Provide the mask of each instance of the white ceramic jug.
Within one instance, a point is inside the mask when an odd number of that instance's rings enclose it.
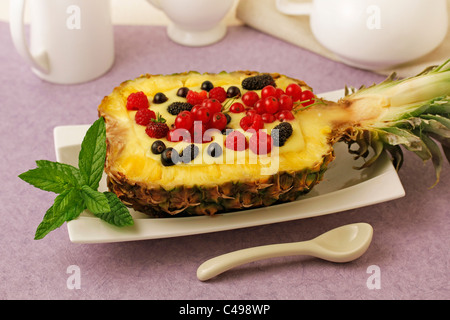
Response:
[[[10,25],[11,35],[16,48],[21,55],[31,66],[33,72],[41,78],[52,83],[65,84],[72,84],[85,82],[97,78],[110,69],[114,61],[114,38],[110,12],[110,0],[31,0],[28,4],[30,12],[30,45],[28,45],[25,37],[24,14],[27,0],[10,0]]]
[[[187,46],[204,46],[209,45],[221,40],[226,35],[226,26],[222,21],[232,6],[234,0],[146,0],[151,4],[166,14],[171,21],[167,29],[168,36],[175,42]]]
[[[301,2],[289,0],[276,0],[277,9],[283,13],[290,15],[309,15],[311,28],[314,35],[323,46],[333,52],[349,65],[372,70],[387,68],[419,58],[429,53],[438,47],[444,39],[448,30],[447,0],[313,0]]]

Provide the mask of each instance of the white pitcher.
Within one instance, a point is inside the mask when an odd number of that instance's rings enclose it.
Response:
[[[341,58],[346,63],[354,66],[372,70],[387,68],[419,58],[429,53],[438,47],[444,39],[448,30],[447,0],[313,0],[301,2],[289,0],[276,0],[277,9],[281,12],[290,15],[309,15],[311,28],[314,35],[321,44]]]
[[[169,38],[175,42],[187,46],[204,46],[212,44],[221,40],[226,34],[226,26],[222,21],[232,6],[234,0],[146,0],[158,9],[163,11],[168,17],[170,21],[167,31]]]
[[[13,41],[18,52],[31,66],[33,72],[42,79],[56,84],[71,84],[80,83],[92,80],[102,75],[110,69],[114,61],[114,38],[110,12],[110,0],[31,0],[28,4],[30,12],[30,45],[27,44],[23,19],[27,0],[10,0],[10,30]]]

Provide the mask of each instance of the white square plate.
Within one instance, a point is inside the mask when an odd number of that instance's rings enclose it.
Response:
[[[170,218],[151,218],[144,214],[130,209],[135,222],[133,226],[122,228],[113,226],[95,217],[88,212],[84,212],[76,219],[67,223],[70,241],[77,243],[99,243],[128,241],[152,239],[181,236],[235,229],[319,216],[375,204],[403,197],[405,193],[396,171],[387,155],[383,154],[377,162],[369,168],[355,171],[354,166],[360,164],[348,153],[346,144],[340,143],[335,145],[336,160],[331,163],[324,176],[324,180],[308,194],[293,202],[275,205],[267,207],[210,216]],[[76,125],[74,126],[62,126],[54,128],[54,137],[57,161],[77,166],[79,153],[82,141],[89,125]],[[319,95],[325,99],[337,101],[343,95],[343,91],[339,90]],[[107,191],[105,174],[100,183],[99,191]]]

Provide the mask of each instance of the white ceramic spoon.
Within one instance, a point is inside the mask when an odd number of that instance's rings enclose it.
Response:
[[[259,260],[276,257],[298,255],[308,255],[334,262],[348,262],[356,259],[366,252],[371,242],[373,234],[373,228],[368,223],[357,223],[339,227],[331,230],[311,240],[300,242],[268,245],[244,249],[224,254],[206,261],[197,269],[197,276],[199,280],[204,281],[208,280],[228,270],[240,265]]]

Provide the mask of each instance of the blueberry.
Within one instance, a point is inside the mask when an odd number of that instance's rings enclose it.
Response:
[[[208,92],[212,89],[214,88],[214,86],[212,82],[207,80],[203,82],[201,86],[201,90],[204,90]]]
[[[214,142],[208,146],[207,151],[208,155],[209,155],[212,157],[216,158],[221,156],[223,151],[221,146],[218,143]]]
[[[189,88],[185,87],[180,87],[182,88],[179,88],[177,92],[177,96],[181,97],[186,98],[187,95],[189,91]]]
[[[165,149],[166,151],[166,145],[161,140],[157,140],[152,144],[151,149],[152,153],[155,154],[161,154]]]
[[[198,156],[200,152],[199,147],[194,144],[192,144],[188,146],[181,152],[179,156],[181,161],[186,164],[192,161]]]
[[[227,113],[225,113],[225,116],[227,120],[227,124],[229,124],[231,121],[231,116]]]
[[[235,86],[230,86],[227,91],[227,96],[228,98],[232,98],[234,97],[239,98],[241,96],[241,92],[239,88]]]
[[[165,102],[169,99],[165,96],[165,94],[160,92],[158,93],[156,93],[153,100],[153,103],[158,104],[160,104]]]
[[[172,166],[179,162],[179,157],[178,152],[174,149],[170,147],[169,147],[162,152],[161,157],[161,161],[164,166]]]

